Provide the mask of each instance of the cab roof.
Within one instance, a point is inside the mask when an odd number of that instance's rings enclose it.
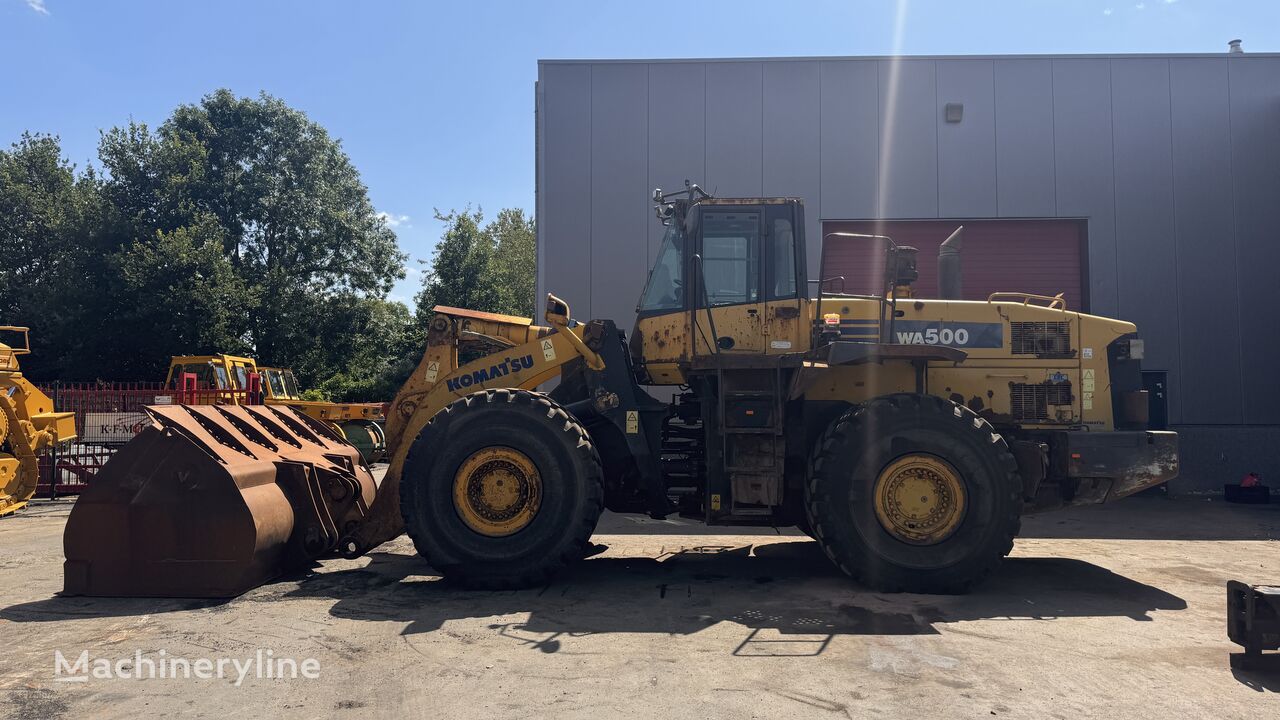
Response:
[[[771,197],[749,198],[724,198],[713,197],[709,198],[702,198],[696,201],[693,205],[728,205],[732,206],[755,205],[765,205],[802,204],[801,199],[793,197]]]

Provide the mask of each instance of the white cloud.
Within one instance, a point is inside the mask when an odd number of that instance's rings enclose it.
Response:
[[[1146,8],[1146,4],[1144,2],[1140,2],[1133,7],[1138,10],[1142,10]]]
[[[45,5],[45,0],[25,0],[28,7],[32,10],[43,15],[49,15],[49,12]]]
[[[1179,0],[1164,0],[1164,3],[1167,4],[1173,4],[1177,2]]]
[[[397,215],[383,211],[377,213],[377,216],[385,221],[390,228],[395,229],[402,227],[411,228],[413,226],[409,224],[410,216],[401,214]]]
[[[1102,15],[1108,16],[1112,15],[1114,11],[1113,10],[1112,8],[1107,8],[1102,11]]]

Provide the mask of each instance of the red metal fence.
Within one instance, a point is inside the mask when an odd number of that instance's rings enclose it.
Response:
[[[72,442],[63,444],[39,458],[39,483],[36,496],[50,498],[79,492],[109,458],[149,422],[143,408],[148,405],[179,404],[261,404],[261,394],[243,390],[173,390],[158,382],[74,383],[58,382],[39,387],[52,398],[55,411],[74,411],[78,437]]]

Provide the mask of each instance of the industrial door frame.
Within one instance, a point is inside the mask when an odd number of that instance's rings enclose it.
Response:
[[[820,263],[825,251],[825,236],[830,231],[827,225],[837,223],[953,223],[959,225],[967,223],[1014,222],[1068,222],[1077,224],[1079,233],[1078,247],[1080,275],[1080,307],[1068,309],[1090,314],[1091,302],[1090,267],[1089,260],[1090,237],[1089,230],[1090,218],[1079,216],[1051,217],[1045,216],[1032,216],[1030,217],[942,217],[932,218],[908,217],[886,218],[833,218],[821,217],[818,223],[820,230],[818,237],[817,250]],[[921,258],[920,262],[929,262],[928,258]]]

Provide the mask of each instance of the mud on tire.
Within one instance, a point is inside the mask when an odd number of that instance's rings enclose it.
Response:
[[[420,431],[407,456],[400,485],[400,503],[406,529],[418,552],[444,576],[476,588],[507,589],[540,585],[569,563],[582,558],[603,508],[601,461],[586,430],[565,409],[541,393],[506,389],[475,392],[446,406]],[[454,501],[454,477],[471,454],[495,445],[516,450],[533,463],[541,479],[541,501],[528,524],[513,534],[495,537],[475,532],[463,519]]]
[[[831,424],[820,439],[813,452],[805,500],[806,511],[812,532],[827,554],[846,573],[876,590],[950,594],[965,592],[988,575],[1010,551],[1020,525],[1021,487],[1015,462],[1004,439],[984,420],[969,409],[933,395],[897,394],[879,398],[851,409]],[[957,528],[938,543],[926,545],[904,543],[884,528],[875,511],[875,485],[882,470],[909,453],[940,458],[956,470],[963,482],[966,506]]]

